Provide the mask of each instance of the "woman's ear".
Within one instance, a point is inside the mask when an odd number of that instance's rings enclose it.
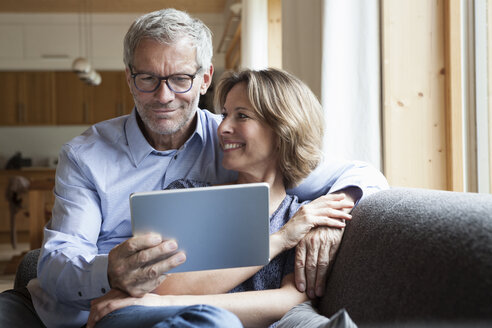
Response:
[[[203,74],[203,78],[202,83],[200,89],[200,94],[203,95],[206,93],[211,84],[214,70],[212,63],[207,71]]]

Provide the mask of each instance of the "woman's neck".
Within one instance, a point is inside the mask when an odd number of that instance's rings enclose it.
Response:
[[[240,173],[239,172],[237,183],[247,183],[264,182],[268,183],[270,188],[269,211],[269,215],[272,215],[284,199],[286,195],[286,190],[283,181],[283,177],[279,174],[274,174],[268,175],[261,177],[257,177]]]

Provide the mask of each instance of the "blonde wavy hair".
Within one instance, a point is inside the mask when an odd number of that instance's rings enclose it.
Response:
[[[317,98],[305,83],[288,72],[278,69],[271,68],[262,70],[252,70],[248,69],[237,72],[226,72],[217,85],[214,99],[216,108],[220,112],[224,105],[229,92],[237,83],[245,83],[248,97],[253,109],[262,121],[272,128],[278,139],[279,167],[283,176],[285,188],[292,188],[297,185],[314,170],[321,160],[322,156],[322,143],[324,131],[324,123],[322,107]]]

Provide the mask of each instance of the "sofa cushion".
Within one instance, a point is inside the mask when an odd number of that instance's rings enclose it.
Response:
[[[357,325],[405,322],[475,321],[492,319],[492,195],[405,188],[394,188],[373,194],[360,202],[353,212],[353,219],[348,223],[330,276],[327,282],[325,295],[320,302],[320,312],[328,317],[344,307]]]

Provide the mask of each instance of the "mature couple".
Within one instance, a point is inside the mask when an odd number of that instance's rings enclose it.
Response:
[[[129,115],[98,123],[62,147],[57,168],[53,217],[44,230],[44,241],[38,266],[38,278],[31,281],[26,289],[11,290],[0,294],[0,326],[59,327],[79,327],[83,325],[102,327],[241,326],[267,326],[274,323],[296,304],[323,294],[329,259],[334,254],[350,209],[365,193],[387,187],[386,181],[380,173],[364,163],[337,161],[322,161],[320,151],[323,131],[321,106],[314,95],[300,80],[281,70],[244,71],[228,74],[219,82],[215,99],[222,116],[198,108],[199,97],[207,91],[213,75],[211,33],[202,22],[176,10],[167,9],[142,16],[133,23],[124,39],[124,59],[128,84],[135,102],[135,110]],[[270,186],[270,263],[265,266],[165,275],[168,271],[187,260],[175,240],[162,240],[159,235],[132,237],[128,201],[129,194],[138,191],[232,183],[246,183],[266,181]]]

